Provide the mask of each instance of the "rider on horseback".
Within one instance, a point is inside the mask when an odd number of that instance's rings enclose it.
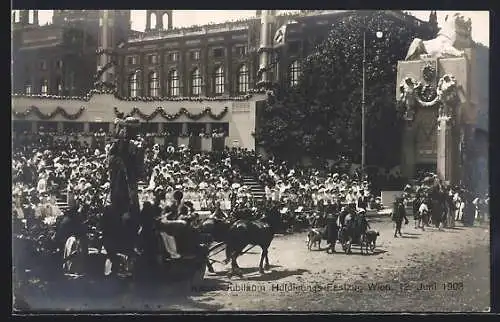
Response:
[[[139,120],[128,116],[125,120],[118,119],[115,124],[116,126],[116,139],[111,146],[108,153],[108,161],[110,185],[110,192],[106,201],[106,207],[103,218],[103,236],[106,250],[112,263],[117,263],[118,258],[116,254],[120,252],[126,255],[133,254],[139,226],[139,213],[140,211],[138,193],[138,180],[144,176],[144,156],[141,142],[135,140],[137,136],[139,125]],[[112,273],[116,272],[117,265],[113,265]]]

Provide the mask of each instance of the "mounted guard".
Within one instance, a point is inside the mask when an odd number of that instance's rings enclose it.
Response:
[[[115,140],[110,147],[107,157],[110,185],[110,191],[106,203],[103,219],[103,237],[104,245],[114,268],[111,273],[115,273],[118,265],[113,265],[118,261],[117,253],[121,253],[129,257],[134,253],[135,244],[139,226],[139,216],[140,210],[138,192],[138,181],[144,177],[144,152],[141,141],[136,140],[140,124],[138,119],[131,117],[115,120]]]

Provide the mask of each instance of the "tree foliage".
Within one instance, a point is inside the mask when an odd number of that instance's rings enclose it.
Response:
[[[262,126],[256,132],[257,142],[267,150],[284,158],[293,159],[302,155],[334,159],[342,155],[352,162],[359,162],[361,151],[361,115],[362,87],[363,31],[366,36],[365,92],[367,160],[369,164],[389,166],[399,163],[399,154],[401,130],[401,118],[395,105],[395,95],[398,60],[403,59],[412,40],[416,37],[427,39],[434,36],[418,34],[414,25],[389,16],[382,11],[364,13],[357,13],[341,18],[332,28],[326,41],[316,46],[312,53],[302,61],[302,74],[299,84],[294,88],[282,89],[273,102],[268,103],[263,114]],[[380,40],[376,36],[377,31],[383,31],[383,36]]]

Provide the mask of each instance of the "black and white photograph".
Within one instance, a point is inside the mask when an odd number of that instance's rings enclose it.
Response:
[[[12,314],[68,312],[72,313],[253,312],[490,312],[489,112],[490,16],[489,11],[393,10],[54,10],[11,9],[12,235]]]

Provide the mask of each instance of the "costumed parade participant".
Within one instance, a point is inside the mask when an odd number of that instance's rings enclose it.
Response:
[[[140,213],[138,190],[138,181],[144,176],[144,152],[142,148],[141,142],[135,140],[137,136],[139,127],[139,119],[128,117],[124,120],[118,119],[115,124],[116,128],[116,137],[109,150],[108,159],[108,166],[110,185],[110,189],[103,217],[103,236],[104,246],[112,263],[111,275],[116,273],[118,259],[117,254],[119,252],[129,256],[133,255],[139,227],[139,211]]]

